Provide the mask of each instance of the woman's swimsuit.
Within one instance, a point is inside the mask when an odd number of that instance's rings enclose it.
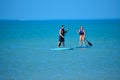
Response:
[[[80,35],[84,35],[84,34],[83,30],[80,30],[79,33]]]

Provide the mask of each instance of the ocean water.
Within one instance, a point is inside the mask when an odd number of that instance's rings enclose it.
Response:
[[[0,80],[120,80],[120,32],[119,34],[120,28],[120,20],[51,20],[46,21],[0,21]],[[65,29],[70,28],[69,32],[65,35],[65,47],[70,47],[75,49],[72,50],[60,51],[53,51],[49,50],[57,47],[58,37],[58,32],[62,24],[63,24],[65,25]],[[82,25],[86,32],[86,39],[93,44],[93,46],[88,48],[74,48],[75,47],[79,45],[79,36],[76,32],[75,30],[80,28],[81,24]]]

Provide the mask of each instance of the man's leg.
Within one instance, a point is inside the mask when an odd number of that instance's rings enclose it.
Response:
[[[63,48],[65,45],[65,43],[63,41],[62,44]]]
[[[59,40],[58,45],[59,48],[61,44],[61,43]]]

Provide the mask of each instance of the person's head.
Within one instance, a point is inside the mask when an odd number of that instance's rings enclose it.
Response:
[[[83,30],[83,28],[84,27],[80,26],[80,30]]]
[[[64,25],[62,25],[61,29],[64,29]]]

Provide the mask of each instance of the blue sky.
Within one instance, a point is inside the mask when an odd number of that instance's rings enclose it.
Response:
[[[0,19],[17,19],[34,20],[46,20],[63,19],[120,19],[120,0],[0,0]]]

